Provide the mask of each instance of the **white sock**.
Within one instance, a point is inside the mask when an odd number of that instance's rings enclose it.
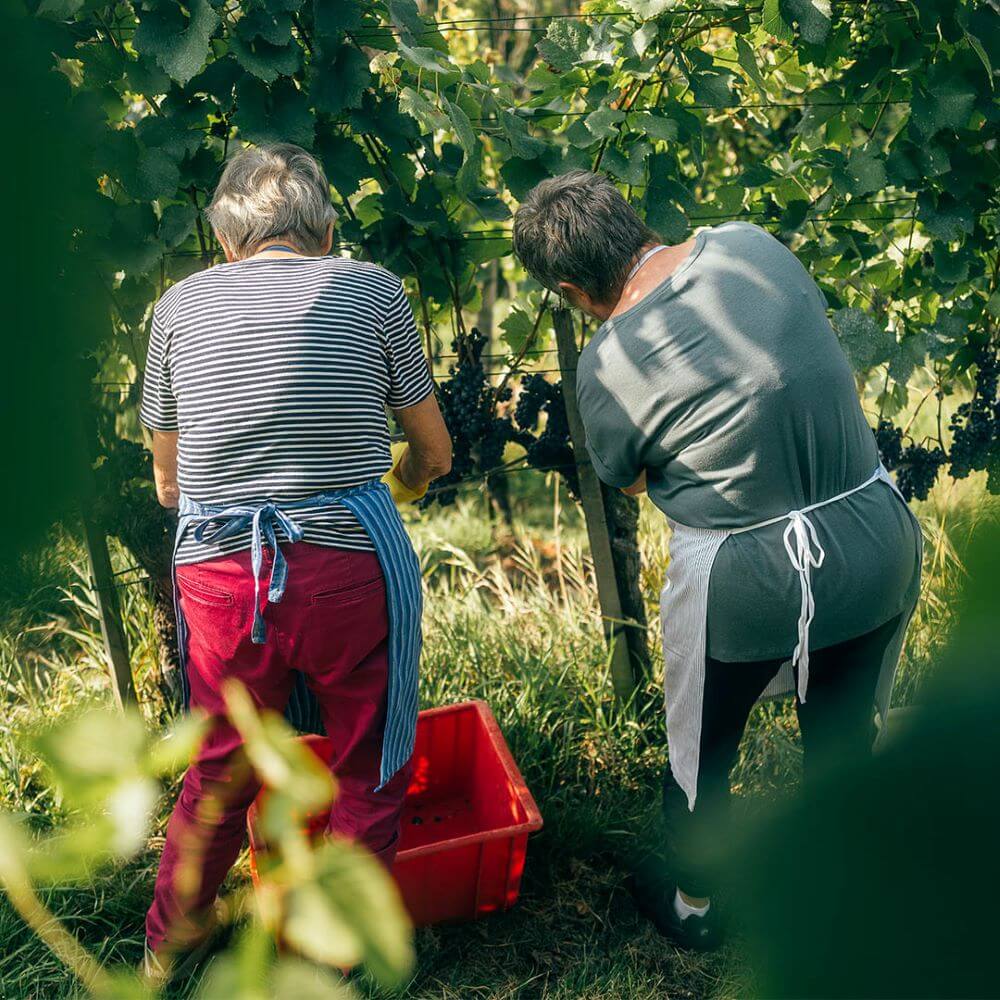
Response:
[[[675,893],[674,906],[676,914],[682,921],[691,915],[704,916],[708,911],[710,907],[710,902],[700,907],[696,907],[689,904],[682,898],[679,889]]]

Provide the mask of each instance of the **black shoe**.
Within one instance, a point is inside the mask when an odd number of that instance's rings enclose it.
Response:
[[[669,939],[682,948],[704,952],[713,951],[722,945],[724,937],[714,906],[704,916],[692,915],[682,919],[678,916],[674,904],[676,886],[658,880],[654,881],[635,876],[628,878],[627,886],[640,913],[651,921],[661,935]]]

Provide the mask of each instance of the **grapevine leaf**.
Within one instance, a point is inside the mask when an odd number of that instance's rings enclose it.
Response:
[[[387,5],[390,19],[393,25],[412,37],[419,38],[425,29],[414,0],[389,0]]]
[[[500,115],[500,123],[505,135],[510,143],[514,155],[524,159],[531,159],[535,158],[545,151],[546,146],[543,141],[531,136],[523,119],[508,111],[503,111]]]
[[[641,112],[630,119],[632,126],[638,131],[651,139],[670,142],[677,140],[679,133],[679,127],[676,120],[648,112]]]
[[[880,190],[887,184],[885,163],[874,147],[859,147],[850,152],[845,168],[834,171],[835,187],[841,192],[857,197]]]
[[[585,125],[596,139],[610,138],[618,134],[617,126],[627,118],[625,112],[605,105],[597,109],[585,118]]]
[[[918,196],[917,207],[917,218],[921,221],[928,232],[939,239],[950,242],[962,239],[964,235],[972,234],[975,224],[974,215],[971,207],[946,193],[940,195],[936,202],[930,193],[923,192]]]
[[[316,149],[322,161],[329,181],[342,198],[346,200],[357,192],[363,179],[371,175],[371,166],[360,146],[352,138],[327,132],[317,139]]]
[[[800,33],[804,41],[811,44],[821,45],[825,42],[829,34],[831,26],[831,5],[830,0],[784,0],[784,7],[791,19],[798,23]]]
[[[37,8],[38,14],[50,17],[59,20],[64,20],[73,17],[83,6],[85,0],[44,0]]]
[[[270,88],[248,73],[237,85],[237,110],[232,117],[243,138],[256,144],[284,141],[311,148],[314,136],[315,122],[304,94],[298,90],[289,78],[281,78]]]
[[[399,96],[399,110],[415,119],[423,132],[427,133],[447,129],[449,122],[448,117],[428,99],[411,87],[404,87]]]
[[[133,38],[133,45],[137,52],[150,55],[175,80],[182,85],[186,84],[204,64],[209,53],[209,39],[220,23],[220,17],[206,0],[191,0],[187,6],[190,16],[185,20],[179,4],[175,8],[166,6],[150,11],[143,11]]]
[[[793,32],[782,14],[780,0],[764,0],[762,16],[762,29],[780,42],[790,42],[793,38]]]
[[[406,60],[418,69],[424,70],[439,75],[444,79],[453,78],[457,80],[460,76],[460,72],[447,58],[433,48],[422,46],[412,47],[402,42],[398,42],[398,51]]]
[[[956,130],[965,126],[975,105],[976,90],[962,75],[937,69],[931,77],[927,89],[921,88],[914,94],[911,106],[911,123],[921,141],[929,139],[945,128]]]
[[[317,110],[334,115],[346,109],[361,108],[363,93],[372,82],[367,56],[352,45],[345,43],[338,48],[332,59],[324,58],[313,63],[314,74],[310,94]]]
[[[506,161],[500,170],[500,174],[509,190],[517,200],[522,200],[534,186],[551,175],[542,162],[538,159],[528,160],[512,157]]]
[[[360,0],[314,0],[314,23],[317,34],[327,41],[341,38],[347,32],[354,31],[362,26],[366,5]]]
[[[229,37],[230,48],[235,58],[243,68],[267,83],[271,83],[280,76],[291,76],[299,69],[301,62],[301,47],[292,40],[283,45],[276,45],[260,37],[248,39],[241,38],[237,33]]]
[[[722,71],[700,72],[691,75],[689,82],[697,103],[717,108],[723,108],[729,106],[732,102],[733,73],[727,69]]]
[[[535,328],[534,318],[530,316],[523,310],[517,307],[513,307],[508,315],[499,325],[502,331],[502,338],[509,346],[512,352],[516,354],[524,349]]]
[[[645,174],[645,162],[652,149],[648,143],[630,143],[627,148],[628,155],[611,146],[606,149],[601,167],[625,183],[635,185],[641,184]]]
[[[645,222],[666,241],[674,243],[682,242],[689,230],[688,219],[675,203],[677,184],[671,177],[672,159],[665,154],[656,154],[649,159],[649,177],[644,202]]]
[[[479,146],[478,140],[468,117],[460,106],[444,98],[444,103],[459,143],[467,156],[475,153]]]
[[[664,12],[677,5],[677,0],[622,0],[622,5],[644,21],[656,19]]]
[[[749,44],[742,35],[737,35],[736,44],[738,63],[756,87],[762,97],[766,95],[766,85],[757,63],[756,57]]]
[[[579,21],[567,20],[553,20],[550,24],[545,38],[538,42],[536,48],[542,58],[556,70],[569,71],[581,60],[589,39],[589,28]]]
[[[894,337],[886,330],[880,327],[868,313],[853,307],[846,307],[836,311],[832,318],[832,325],[845,352],[854,370],[860,373],[864,373],[879,365],[887,362],[894,356],[897,344]]]
[[[160,221],[159,237],[168,248],[173,248],[181,244],[194,230],[198,213],[193,204],[187,202],[170,204],[163,210]]]
[[[992,293],[986,304],[987,311],[995,318],[1000,318],[1000,291]]]

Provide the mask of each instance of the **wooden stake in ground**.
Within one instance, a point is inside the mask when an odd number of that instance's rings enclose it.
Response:
[[[85,514],[83,518],[85,539],[94,591],[104,645],[111,669],[111,680],[116,699],[120,707],[137,702],[131,672],[127,643],[120,617],[120,610],[105,535]]]
[[[625,632],[626,622],[616,576],[614,559],[602,488],[585,447],[585,432],[577,404],[576,389],[576,368],[579,353],[575,342],[571,312],[564,309],[554,309],[553,316],[562,380],[563,395],[580,484],[581,499],[595,572],[605,633],[611,648],[611,672],[615,694],[619,700],[628,700],[635,690],[635,678]]]

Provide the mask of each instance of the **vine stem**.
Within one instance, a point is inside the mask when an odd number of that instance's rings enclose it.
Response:
[[[510,379],[517,370],[535,339],[543,316],[548,304],[551,293],[551,289],[546,289],[539,306],[532,329],[521,348],[511,363],[496,389],[493,400],[493,411],[492,416],[495,418],[499,396],[508,383]]]

